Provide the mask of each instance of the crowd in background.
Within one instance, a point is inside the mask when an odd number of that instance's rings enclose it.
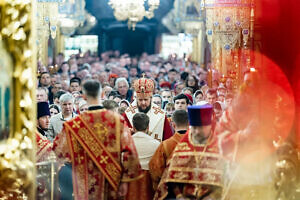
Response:
[[[187,61],[183,58],[180,58],[175,54],[170,55],[168,59],[164,59],[156,55],[148,55],[144,53],[139,57],[130,57],[128,54],[120,55],[119,51],[111,51],[102,53],[100,57],[87,52],[83,54],[72,55],[67,61],[62,53],[58,54],[54,59],[49,58],[49,63],[48,67],[39,64],[38,69],[39,75],[38,79],[37,102],[49,102],[51,116],[46,116],[38,120],[38,128],[40,132],[51,140],[61,131],[63,122],[87,110],[88,106],[82,95],[82,83],[87,80],[92,79],[97,80],[101,83],[102,89],[101,100],[104,107],[123,114],[126,109],[135,99],[135,93],[132,87],[134,81],[143,76],[151,79],[155,81],[155,90],[152,99],[152,103],[157,105],[166,111],[166,115],[170,118],[174,111],[180,109],[187,110],[187,105],[198,105],[210,103],[214,109],[214,120],[218,121],[225,109],[230,106],[234,96],[233,82],[232,78],[228,77],[222,82],[215,76],[210,88],[207,83],[208,71],[200,67],[196,63]]]

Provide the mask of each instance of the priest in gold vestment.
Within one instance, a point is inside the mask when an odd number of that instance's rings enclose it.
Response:
[[[166,167],[168,161],[171,157],[172,153],[176,146],[180,141],[187,131],[189,126],[188,117],[187,111],[183,110],[176,110],[172,115],[172,120],[174,123],[175,131],[176,131],[174,135],[170,138],[160,143],[160,144],[155,153],[151,159],[149,163],[149,168],[151,176],[154,191],[155,190],[156,190],[159,182]]]
[[[177,145],[170,160],[159,184],[154,199],[182,199],[205,200],[221,200],[223,184],[223,160],[218,151],[217,144],[213,136],[211,129],[212,106],[208,105],[204,105],[202,106],[189,106],[188,109],[190,128],[188,132]]]
[[[71,163],[72,171],[73,193],[75,200],[86,200],[90,199],[105,200],[105,199],[114,200],[125,196],[127,191],[127,182],[140,178],[141,170],[136,150],[129,130],[123,118],[118,114],[112,111],[101,109],[99,99],[101,92],[101,87],[99,82],[92,80],[84,82],[83,89],[84,96],[86,96],[89,107],[89,111],[85,112],[73,119],[64,123],[63,131],[55,138],[53,147],[59,161],[65,163]]]

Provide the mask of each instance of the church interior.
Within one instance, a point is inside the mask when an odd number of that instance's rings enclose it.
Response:
[[[0,0],[0,199],[6,200],[33,199],[52,200],[125,199],[129,200],[162,199],[238,200],[300,200],[300,194],[300,4],[298,0],[50,0]],[[202,128],[197,139],[197,127],[211,127],[207,137]],[[159,151],[164,152],[164,167],[160,169]],[[179,126],[184,119],[188,120],[186,128]],[[167,144],[174,145],[168,152]],[[216,158],[223,159],[217,163]]]

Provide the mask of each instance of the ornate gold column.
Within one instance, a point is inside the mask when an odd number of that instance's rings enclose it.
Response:
[[[194,31],[195,33],[195,35],[193,39],[193,44],[192,61],[198,62],[196,63],[200,64],[204,64],[204,42],[203,38],[204,36],[203,31],[204,27],[203,29],[204,24],[201,24],[201,28],[198,30]],[[188,32],[191,30],[187,29],[186,28],[186,32]]]
[[[65,46],[64,41],[65,36],[61,33],[60,29],[57,30],[57,35],[55,39],[55,44],[56,52],[55,50],[56,54],[57,54],[61,52],[63,53],[64,51],[64,44]]]
[[[198,53],[199,49],[198,46],[199,45],[198,41],[198,37],[193,37],[193,42],[192,40],[193,44],[192,42],[193,46],[193,49],[191,57],[192,61],[197,62],[198,62]]]
[[[250,61],[251,57],[249,51],[252,47],[251,42],[252,44],[253,36],[254,4],[252,0],[229,0],[225,1],[211,0],[204,0],[204,2],[201,6],[206,10],[206,32],[208,41],[212,46],[212,67],[228,77],[233,78],[235,87],[237,88],[241,82],[242,78],[244,72],[251,67]]]
[[[38,59],[43,65],[47,66],[48,64],[48,45],[49,37],[50,35],[52,39],[55,39],[57,34],[59,21],[57,20],[59,19],[58,6],[62,1],[60,0],[39,0],[37,3],[37,11],[35,17],[36,15],[37,21],[37,31],[38,29],[37,35],[38,55]]]
[[[0,0],[1,15],[0,28],[0,40],[3,45],[1,51],[6,52],[12,61],[12,65],[4,65],[0,64],[0,68],[13,71],[10,80],[11,85],[7,88],[10,92],[10,104],[9,109],[10,119],[9,136],[1,141],[0,146],[0,199],[35,199],[35,149],[36,111],[35,95],[36,77],[36,50],[35,46],[36,42],[34,15],[35,12],[34,7],[35,1],[25,0]]]
[[[48,64],[48,43],[49,37],[44,35],[40,35],[39,43],[38,48],[38,60],[45,66],[49,65]]]

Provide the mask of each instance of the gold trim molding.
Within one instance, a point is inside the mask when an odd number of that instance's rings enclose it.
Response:
[[[0,38],[4,43],[6,51],[9,53],[13,61],[13,72],[11,90],[13,94],[11,97],[12,103],[10,109],[10,133],[8,139],[0,142],[0,199],[35,199],[35,155],[34,151],[35,145],[36,113],[35,91],[36,81],[36,53],[34,37],[34,30],[36,30],[32,19],[34,19],[34,0],[0,0],[0,11],[1,15],[0,20]]]

